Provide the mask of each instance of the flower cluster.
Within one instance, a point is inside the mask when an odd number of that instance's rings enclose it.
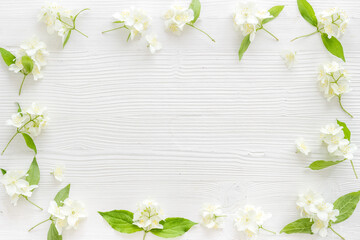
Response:
[[[131,7],[130,9],[126,9],[120,12],[115,13],[113,16],[116,20],[115,23],[119,23],[123,24],[122,28],[128,29],[130,33],[129,34],[128,39],[134,40],[136,38],[135,37],[143,35],[145,31],[149,28],[151,20],[151,18],[144,10],[139,8]]]
[[[338,98],[340,105],[344,111],[351,116],[343,107],[341,101],[342,95],[350,91],[349,82],[350,82],[349,77],[347,72],[341,64],[334,61],[333,62],[327,63],[322,65],[318,74],[319,86],[320,91],[324,94],[325,98],[329,101],[335,96]]]
[[[235,28],[241,32],[243,36],[249,35],[250,33],[250,41],[253,41],[255,37],[256,31],[262,28],[262,21],[265,19],[274,17],[265,9],[261,9],[253,2],[239,2],[235,9],[235,12],[233,18]]]
[[[71,229],[77,229],[77,228],[79,224],[80,220],[87,217],[87,213],[84,206],[82,202],[68,198],[67,197],[60,205],[55,201],[51,201],[49,207],[48,211],[51,215],[50,219],[54,223],[59,235],[63,235],[62,234],[64,228]]]
[[[338,38],[343,34],[344,34],[348,25],[350,19],[349,18],[345,12],[345,11],[340,9],[336,7],[325,10],[319,13],[318,18],[318,27],[320,31],[327,34],[329,38],[333,37]]]
[[[48,116],[47,118],[47,113],[46,108],[41,106],[36,103],[32,103],[31,107],[26,110],[27,111],[17,113],[12,115],[11,119],[7,120],[7,124],[15,127],[21,132],[26,133],[30,135],[35,137],[39,135],[40,135],[41,131],[46,127],[49,120]]]
[[[37,185],[30,185],[30,184],[26,179],[27,175],[27,171],[17,170],[12,170],[6,172],[1,180],[1,182],[4,186],[8,195],[9,195],[11,199],[11,202],[15,207],[20,197],[24,197],[26,199],[30,198],[32,195],[34,189],[38,187]]]
[[[116,21],[112,22],[116,24],[121,24],[121,26],[102,32],[104,33],[120,29],[128,29],[129,33],[127,40],[128,41],[129,39],[133,40],[138,37],[142,37],[146,32],[149,28],[152,19],[144,10],[139,8],[131,7],[130,9],[126,9],[120,12],[115,13],[113,16]],[[147,42],[147,46],[152,54],[161,49],[162,45],[158,40],[157,34],[151,33],[153,34],[146,34],[145,38]]]
[[[185,25],[190,24],[194,19],[194,12],[192,9],[188,8],[178,5],[174,5],[168,10],[164,13],[163,17],[165,21],[165,28],[169,31],[177,35],[180,35],[183,30]]]
[[[6,146],[2,153],[3,154],[9,145],[16,135],[21,134],[23,135],[28,146],[36,152],[36,148],[30,136],[34,137],[38,136],[47,125],[49,119],[47,115],[46,108],[42,107],[36,103],[32,103],[32,106],[25,111],[24,112],[18,104],[19,108],[18,113],[12,115],[11,118],[7,122],[7,124],[16,127],[16,132]],[[32,142],[31,145],[27,143]]]
[[[147,232],[151,230],[152,229],[162,229],[163,227],[164,226],[159,223],[164,220],[165,220],[164,214],[162,209],[159,206],[157,202],[150,200],[144,200],[143,202],[139,203],[137,209],[134,214],[133,221],[134,224],[143,229]]]
[[[253,239],[258,235],[259,231],[259,229],[264,229],[263,227],[264,222],[270,218],[271,218],[271,214],[267,213],[264,212],[260,207],[256,207],[251,205],[247,205],[243,208],[240,208],[237,212],[236,216],[234,220],[235,222],[235,226],[239,232],[244,232],[248,238]],[[268,230],[265,229],[267,232]]]
[[[321,138],[323,142],[327,145],[327,149],[330,154],[343,158],[350,160],[352,160],[354,156],[353,157],[353,153],[357,150],[357,146],[349,141],[350,140],[346,139],[343,131],[343,127],[336,124],[329,124],[321,128]]]
[[[224,220],[225,215],[224,215],[220,205],[205,204],[201,210],[201,225],[202,225],[207,228],[212,229],[216,229],[223,228]]]
[[[44,22],[47,26],[47,30],[49,34],[53,34],[55,31],[61,37],[63,42],[63,46],[65,46],[70,36],[72,31],[74,30],[87,37],[87,36],[75,28],[76,19],[80,13],[89,9],[84,9],[82,10],[74,16],[74,11],[70,9],[67,9],[61,6],[54,2],[49,2],[42,7],[38,16],[39,21]]]
[[[336,218],[339,214],[339,210],[335,209],[332,203],[326,202],[321,195],[310,190],[305,194],[300,194],[298,199],[296,203],[298,208],[300,211],[301,217],[310,218],[314,222],[311,228],[313,233],[318,234],[322,237],[326,237],[330,222],[335,222]]]

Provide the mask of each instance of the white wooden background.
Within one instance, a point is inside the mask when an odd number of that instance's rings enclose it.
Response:
[[[36,141],[39,150],[38,159],[41,170],[41,183],[31,199],[45,208],[58,191],[68,183],[72,184],[71,197],[84,201],[90,214],[77,231],[65,231],[65,240],[130,239],[142,239],[142,234],[126,235],[113,231],[96,212],[117,209],[135,210],[136,202],[149,197],[159,201],[168,216],[181,216],[199,222],[198,212],[204,202],[222,203],[227,213],[234,213],[236,208],[247,203],[263,206],[264,210],[273,213],[273,218],[265,226],[279,232],[283,226],[299,217],[295,204],[298,194],[309,188],[321,192],[329,202],[344,194],[360,189],[360,181],[355,180],[349,162],[321,172],[311,172],[304,167],[314,160],[326,158],[324,149],[319,140],[319,128],[338,119],[347,122],[353,133],[353,141],[360,146],[360,81],[360,44],[360,2],[356,0],[311,0],[316,11],[338,5],[347,11],[352,21],[346,34],[342,39],[347,59],[346,67],[351,74],[353,91],[344,97],[344,106],[356,116],[353,121],[343,113],[336,102],[327,103],[317,89],[316,75],[320,64],[333,59],[323,47],[318,35],[289,44],[289,39],[312,32],[313,28],[300,17],[295,0],[258,0],[259,4],[267,8],[281,4],[286,5],[283,13],[266,27],[281,39],[279,43],[263,32],[259,33],[240,64],[236,58],[242,37],[233,28],[231,16],[236,0],[204,0],[201,17],[198,26],[206,30],[217,40],[216,45],[195,29],[187,28],[180,38],[165,32],[160,14],[173,3],[165,0],[67,0],[60,3],[65,6],[80,9],[90,6],[91,10],[78,19],[78,28],[89,35],[89,40],[74,32],[65,50],[57,36],[47,34],[45,25],[37,22],[37,14],[44,1],[2,1],[0,3],[0,46],[13,50],[24,40],[35,34],[48,44],[50,53],[44,79],[38,82],[26,81],[22,97],[16,96],[22,76],[9,72],[3,63],[0,67],[0,140],[2,148],[15,130],[4,123],[16,109],[14,102],[19,101],[25,106],[35,101],[48,107],[51,120],[49,127]],[[46,239],[48,224],[28,233],[26,229],[49,216],[21,200],[16,208],[11,206],[2,186],[0,196],[0,238],[13,240]],[[145,47],[144,40],[126,43],[126,33],[120,31],[102,35],[101,31],[111,28],[112,14],[133,5],[145,8],[153,18],[152,30],[160,35],[164,48],[159,54],[151,55]],[[8,169],[27,169],[32,159],[32,155],[19,137],[0,160],[1,167]],[[219,240],[239,239],[230,218],[224,231],[210,231],[198,226],[179,239],[190,240],[200,239]],[[348,240],[360,238],[360,207],[352,218],[334,227]],[[298,61],[292,71],[287,70],[279,54],[281,49],[292,47],[298,51]],[[294,140],[300,136],[306,137],[314,153],[309,159],[295,154]],[[58,185],[49,173],[59,163],[67,167],[65,182]],[[285,235],[273,236],[263,232],[259,239],[297,240],[319,238],[306,235]],[[355,156],[355,163],[360,173],[359,157]],[[330,232],[327,240],[339,239]],[[148,240],[159,238],[149,235]]]

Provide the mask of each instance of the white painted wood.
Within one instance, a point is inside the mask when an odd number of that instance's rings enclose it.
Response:
[[[47,35],[45,27],[36,17],[43,2],[19,0],[0,2],[0,46],[13,49],[25,39],[35,34],[47,43],[51,54],[45,72],[45,79],[38,82],[26,81],[22,97],[16,97],[21,76],[8,72],[4,64],[0,64],[0,123],[4,123],[16,109],[14,102],[19,100],[24,106],[36,100],[48,107],[51,119],[48,129],[36,140],[39,150],[38,160],[41,168],[41,184],[32,199],[45,208],[57,192],[68,183],[72,184],[71,196],[86,203],[90,215],[77,231],[65,231],[65,240],[120,239],[141,239],[141,234],[126,235],[115,232],[97,214],[98,210],[126,209],[134,211],[136,202],[151,196],[160,203],[168,216],[182,216],[199,222],[198,211],[204,202],[216,202],[222,204],[228,213],[233,213],[237,207],[249,203],[259,205],[274,215],[265,226],[278,232],[286,224],[298,218],[295,202],[298,194],[308,188],[320,191],[329,202],[348,192],[359,190],[359,182],[354,179],[350,164],[344,163],[337,167],[319,172],[311,172],[304,167],[312,161],[326,157],[319,141],[319,128],[337,118],[347,121],[352,131],[354,143],[360,144],[359,105],[360,47],[358,43],[360,28],[360,2],[356,0],[327,1],[311,0],[316,11],[337,5],[345,9],[353,20],[342,40],[347,58],[346,66],[353,79],[353,91],[344,97],[344,106],[357,117],[352,121],[342,112],[336,102],[328,103],[317,90],[316,77],[318,66],[323,62],[333,59],[322,46],[318,35],[289,44],[289,39],[312,31],[312,27],[299,16],[295,1],[257,1],[265,7],[286,3],[285,10],[278,19],[268,24],[268,28],[282,40],[277,42],[263,32],[259,33],[240,64],[236,58],[241,38],[234,30],[230,16],[236,1],[203,0],[203,9],[198,26],[207,31],[217,40],[216,45],[195,29],[188,28],[181,37],[175,37],[163,31],[163,22],[159,16],[171,3],[164,0],[142,0],[62,1],[63,5],[76,8],[91,7],[90,11],[78,18],[78,27],[90,36],[89,40],[74,32],[66,48],[62,51],[59,37]],[[153,56],[146,51],[144,41],[125,43],[126,35],[120,31],[102,35],[101,31],[111,28],[111,16],[117,10],[136,5],[147,9],[154,19],[152,28],[161,38],[165,49]],[[42,226],[28,234],[27,229],[47,217],[46,211],[40,212],[24,201],[14,208],[2,188],[0,194],[0,238],[14,240],[45,239],[48,226]],[[30,163],[32,156],[21,139],[16,139],[0,162],[1,167],[9,169],[26,169]],[[209,231],[197,226],[180,239],[185,240],[226,240],[239,239],[230,219],[224,231]],[[352,218],[334,227],[349,240],[358,239],[360,235],[360,211],[358,208]],[[291,46],[298,50],[298,61],[292,71],[287,70],[279,55],[281,50]],[[301,135],[309,141],[314,153],[309,160],[295,154],[294,140]],[[56,164],[65,164],[67,168],[65,183],[57,184],[49,173]],[[259,239],[299,240],[304,239],[317,239],[316,236],[294,235],[281,235],[276,237],[263,233]],[[14,130],[4,124],[0,124],[0,142],[3,147]],[[339,239],[331,232],[326,239]],[[359,156],[354,160],[360,172]],[[149,235],[149,240],[158,238]]]

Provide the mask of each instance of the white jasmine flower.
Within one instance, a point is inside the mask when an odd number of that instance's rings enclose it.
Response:
[[[328,221],[332,220],[336,221],[336,216],[339,215],[339,210],[336,209],[335,211],[333,208],[333,204],[329,203],[328,203],[323,200],[324,201],[319,202],[316,204],[311,205],[311,209],[310,210],[312,214],[316,215],[316,218],[322,221]]]
[[[66,217],[62,207],[59,207],[57,203],[55,201],[51,201],[49,205],[48,212],[49,213],[53,216],[60,219],[65,219],[65,217]]]
[[[26,115],[24,115],[20,113],[16,113],[11,116],[11,119],[7,120],[7,124],[13,126],[17,128],[19,128],[24,124],[25,124],[26,121],[28,121],[28,116]]]
[[[38,17],[39,21],[43,21],[47,26],[47,30],[49,34],[54,34],[52,33],[57,32],[60,37],[64,40],[69,30],[71,29],[72,21],[71,17],[73,13],[73,10],[63,8],[63,7],[54,2],[49,2],[41,8],[40,13]]]
[[[39,186],[34,185],[30,186],[29,184],[30,183],[25,180],[26,175],[26,171],[7,171],[7,173],[2,177],[1,182],[4,186],[8,195],[11,197],[11,202],[15,207],[17,204],[17,202],[20,196],[29,197],[27,198],[31,197],[32,193],[33,190]]]
[[[312,218],[313,212],[314,207],[319,204],[324,200],[322,196],[321,195],[310,190],[309,190],[304,194],[300,194],[298,199],[296,203],[297,206],[300,211],[301,218],[302,217]]]
[[[297,151],[302,153],[307,156],[308,156],[311,151],[310,149],[305,142],[306,141],[302,138],[300,138],[295,141],[297,149]]]
[[[9,66],[9,70],[14,72],[16,73],[21,72],[25,74],[27,74],[22,63],[22,59],[25,55],[31,58],[34,64],[33,65],[33,69],[31,73],[33,76],[34,80],[37,80],[43,78],[43,75],[41,71],[44,66],[46,66],[46,56],[50,54],[48,52],[46,49],[46,44],[43,42],[39,41],[37,37],[32,37],[31,39],[21,44],[20,48],[15,54],[16,60],[15,58],[15,63]]]
[[[182,6],[177,5],[173,5],[170,9],[166,11],[163,17],[165,21],[165,28],[169,31],[177,35],[180,35],[185,25],[190,23],[194,18],[194,13],[192,9],[186,8]]]
[[[202,209],[201,212],[201,224],[205,227],[211,229],[216,229],[223,228],[224,218],[225,217],[221,208],[219,205],[205,204]]]
[[[319,130],[322,132],[321,136],[322,140],[328,145],[327,148],[329,153],[333,153],[338,150],[339,147],[350,144],[349,143],[348,139],[344,139],[344,135],[342,131],[342,127],[339,126],[335,124],[329,124]]]
[[[145,37],[148,44],[148,47],[151,53],[154,54],[154,53],[162,48],[162,44],[158,41],[158,38],[156,34],[148,34],[150,35],[146,35],[146,37]]]
[[[233,18],[235,29],[240,31],[243,36],[249,35],[250,33],[250,41],[253,41],[255,37],[256,31],[261,27],[261,23],[263,19],[274,17],[265,9],[261,9],[253,2],[241,2],[236,6],[235,11]]]
[[[311,228],[311,229],[314,234],[317,234],[322,237],[326,237],[327,235],[327,231],[329,226],[329,222],[327,221],[323,221],[316,219],[315,221],[314,219],[314,223]]]
[[[345,33],[347,26],[349,22],[349,18],[345,12],[345,11],[335,7],[321,12],[319,13],[318,20],[319,22],[318,27],[320,31],[327,34],[329,38],[334,37],[338,38],[343,34]]]
[[[85,209],[85,207],[82,202],[70,199],[71,198],[67,198],[64,202],[64,207],[63,205],[62,210],[67,218],[67,223],[70,229],[71,228],[77,229],[80,220],[87,217],[87,213]]]
[[[239,232],[244,232],[248,238],[253,238],[257,236],[260,228],[261,228],[265,221],[271,218],[271,214],[266,213],[261,210],[261,208],[257,208],[251,205],[246,205],[243,209],[239,209],[234,220],[235,222],[235,226]]]
[[[62,182],[64,178],[64,174],[65,168],[64,166],[56,166],[52,173],[52,174],[57,181]]]
[[[295,62],[296,55],[296,51],[290,50],[284,50],[283,52],[282,50],[281,56],[285,63],[288,69],[291,69],[293,66]]]
[[[131,40],[134,40],[136,36],[141,35],[147,30],[150,25],[151,20],[150,16],[148,16],[144,10],[139,8],[131,7],[130,9],[126,9],[118,13],[116,13],[112,16],[118,21],[119,21],[124,24],[124,28],[128,29],[130,31],[130,35],[129,36]]]
[[[346,159],[351,160],[354,158],[354,153],[357,149],[357,146],[355,144],[351,143],[348,142],[348,144],[340,145],[338,150],[335,153],[334,151],[334,155],[342,157]]]
[[[134,214],[133,220],[134,224],[143,229],[146,231],[150,231],[152,229],[161,229],[164,227],[159,223],[164,220],[165,220],[164,214],[162,210],[159,206],[158,203],[151,200],[146,200],[138,204],[138,207]]]

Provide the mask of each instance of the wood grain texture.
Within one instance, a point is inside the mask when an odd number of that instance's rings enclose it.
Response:
[[[273,219],[266,224],[267,228],[278,231],[286,224],[298,218],[295,202],[298,193],[310,188],[321,192],[329,202],[344,194],[359,190],[360,182],[355,180],[349,162],[320,172],[311,172],[304,167],[312,161],[326,156],[319,140],[319,127],[339,119],[347,122],[353,133],[353,141],[360,146],[360,94],[360,46],[358,42],[360,30],[360,2],[356,0],[311,0],[316,11],[338,5],[348,12],[352,21],[342,41],[347,59],[346,66],[353,80],[351,84],[353,91],[344,97],[344,105],[356,117],[352,121],[342,112],[336,102],[327,102],[317,90],[316,77],[319,64],[333,59],[323,47],[318,35],[289,44],[289,40],[299,35],[311,32],[312,28],[298,13],[295,1],[256,1],[265,7],[282,4],[287,6],[278,19],[268,24],[268,29],[281,39],[277,42],[263,32],[259,33],[240,64],[236,58],[242,37],[233,29],[231,16],[235,0],[204,0],[198,26],[209,32],[217,40],[215,44],[194,29],[187,28],[180,38],[164,32],[160,14],[172,3],[164,0],[104,0],[100,1],[66,0],[60,2],[65,6],[81,9],[87,7],[92,9],[79,18],[77,27],[90,36],[88,40],[75,32],[63,51],[59,37],[47,35],[45,26],[35,18],[44,1],[0,1],[0,45],[13,50],[24,40],[35,34],[48,44],[50,54],[44,80],[37,82],[27,81],[20,99],[17,94],[21,76],[8,72],[4,64],[0,64],[0,123],[4,123],[16,109],[14,102],[19,100],[24,106],[36,101],[48,107],[51,121],[44,134],[36,139],[39,153],[38,160],[41,170],[40,188],[34,193],[33,200],[45,208],[58,191],[68,183],[72,184],[71,196],[86,203],[90,215],[77,231],[65,231],[65,240],[130,239],[141,239],[141,234],[125,235],[113,231],[96,212],[117,209],[134,210],[136,202],[149,197],[156,199],[162,206],[168,216],[182,216],[199,222],[198,212],[204,202],[221,203],[229,214],[234,213],[236,208],[247,203],[263,206],[264,210],[273,213]],[[132,5],[143,7],[153,16],[152,31],[157,32],[165,48],[155,56],[148,53],[143,40],[126,43],[126,33],[115,32],[104,35],[100,32],[111,27],[111,14]],[[46,212],[41,212],[21,200],[16,208],[11,206],[3,187],[0,192],[0,238],[14,240],[45,239],[48,226],[42,226],[30,233],[26,229],[47,217]],[[26,169],[31,161],[31,153],[20,138],[14,141],[5,156],[0,158],[0,166],[7,169]],[[179,239],[239,240],[230,218],[224,231],[210,231],[198,226]],[[360,235],[360,210],[356,209],[353,217],[335,227],[348,240],[358,239]],[[280,57],[280,50],[293,46],[298,52],[297,63],[291,71],[287,70]],[[314,152],[309,159],[295,154],[294,140],[300,136],[306,138]],[[67,167],[65,183],[57,184],[49,173],[59,163]],[[272,236],[264,232],[259,239],[299,240],[304,239],[319,239],[315,236],[291,235]],[[0,124],[0,144],[5,145],[14,130],[4,124]],[[360,171],[359,157],[355,156],[355,163]],[[339,239],[330,232],[328,240]],[[149,240],[158,238],[149,235]]]

